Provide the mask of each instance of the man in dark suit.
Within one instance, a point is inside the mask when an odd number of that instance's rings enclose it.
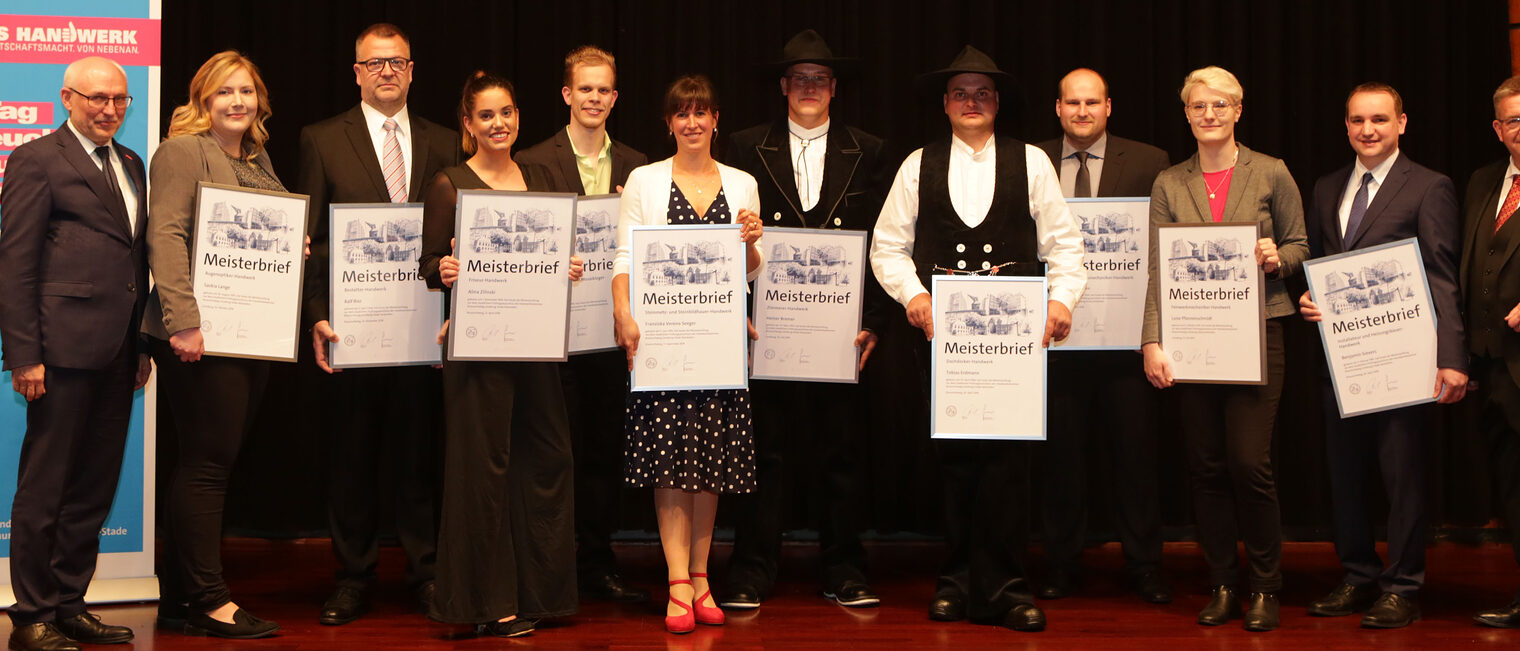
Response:
[[[720,605],[726,608],[756,608],[769,594],[777,578],[787,481],[783,459],[791,458],[795,476],[813,478],[801,484],[814,498],[820,545],[823,595],[847,607],[872,607],[880,602],[865,577],[866,555],[861,543],[863,471],[857,436],[866,415],[860,385],[758,380],[751,382],[758,475],[757,493],[735,498],[735,544]],[[884,164],[882,139],[831,119],[830,104],[837,88],[837,76],[854,71],[857,60],[834,57],[823,38],[811,29],[792,37],[769,72],[778,76],[787,104],[787,117],[737,132],[731,137],[729,164],[756,178],[766,227],[873,230],[891,168]],[[873,276],[867,273],[862,330],[855,339],[862,370],[874,348],[890,303]]]
[[[1510,77],[1499,86],[1493,97],[1495,116],[1492,126],[1510,157],[1476,170],[1468,183],[1465,199],[1465,226],[1459,272],[1473,378],[1482,402],[1482,425],[1504,518],[1512,531],[1520,527],[1520,271],[1507,266],[1515,262],[1520,239],[1520,221],[1512,218],[1520,201],[1520,77]],[[1480,624],[1504,628],[1520,628],[1520,593],[1506,606],[1480,612],[1473,618]],[[1512,546],[1520,564],[1520,545]]]
[[[436,546],[439,431],[442,427],[441,380],[436,368],[410,367],[350,369],[327,380],[330,396],[330,462],[328,510],[333,549],[339,564],[336,589],[324,604],[319,619],[323,625],[343,625],[367,613],[378,560],[382,496],[392,495],[396,535],[408,558],[407,579],[424,613],[432,596]],[[409,113],[406,103],[413,70],[409,40],[397,26],[379,22],[362,31],[356,42],[356,62],[353,67],[362,103],[340,115],[303,128],[300,137],[300,168],[295,190],[310,195],[311,254],[306,272],[305,321],[310,324],[316,363],[325,372],[334,373],[328,362],[328,343],[340,340],[329,321],[330,253],[329,206],[334,203],[419,203],[432,179],[441,169],[458,163],[460,140],[455,131]],[[389,490],[382,490],[382,475],[389,481]]]
[[[1319,179],[1305,218],[1312,257],[1321,257],[1417,237],[1437,320],[1437,380],[1432,393],[1443,405],[1461,400],[1467,387],[1467,352],[1456,283],[1460,230],[1453,184],[1448,177],[1417,164],[1401,153],[1397,144],[1407,125],[1400,94],[1387,84],[1365,83],[1352,90],[1346,102],[1345,124],[1356,161]],[[1330,470],[1335,548],[1346,573],[1341,586],[1308,607],[1311,616],[1343,616],[1366,610],[1361,625],[1371,628],[1399,628],[1420,618],[1416,595],[1424,582],[1426,534],[1425,475],[1427,404],[1342,419],[1327,374],[1323,383],[1327,458]],[[1389,504],[1387,531],[1389,562],[1386,569],[1377,553],[1365,487],[1374,466],[1380,468]],[[1320,321],[1320,312],[1306,291],[1299,301],[1306,320]]]
[[[1157,475],[1157,391],[1145,380],[1141,356],[1127,351],[1062,351],[1057,348],[1049,360],[1052,437],[1035,451],[1039,470],[1048,575],[1037,594],[1051,600],[1073,594],[1078,587],[1088,508],[1087,455],[1098,453],[1111,465],[1112,496],[1112,523],[1122,544],[1129,583],[1146,602],[1170,603],[1171,592],[1161,573],[1162,542]],[[1039,144],[1059,173],[1063,197],[1149,197],[1156,176],[1170,165],[1167,153],[1153,146],[1107,134],[1106,127],[1112,104],[1106,81],[1095,70],[1075,69],[1060,81],[1055,110],[1065,136]],[[1107,404],[1107,408],[1094,414],[1093,404]],[[1089,442],[1103,442],[1089,450]]]
[[[126,643],[134,638],[130,627],[105,625],[85,608],[84,596],[96,568],[100,530],[114,499],[126,442],[133,391],[146,383],[151,367],[138,333],[148,291],[144,234],[148,216],[145,169],[140,156],[113,140],[131,100],[126,73],[113,61],[91,56],[67,67],[60,96],[70,118],[53,133],[18,147],[10,156],[0,204],[0,332],[5,370],[11,371],[13,388],[27,400],[27,425],[18,463],[18,482],[11,513],[10,576],[16,603],[9,611],[14,627],[8,647],[15,650],[78,650],[77,641],[92,644]]]
[[[610,540],[617,527],[618,504],[622,486],[625,404],[628,393],[626,359],[620,350],[575,355],[560,368],[570,421],[575,468],[575,525],[577,542],[577,573],[581,595],[610,601],[635,602],[647,600],[649,593],[626,586],[619,573]],[[563,97],[570,110],[570,124],[552,137],[516,155],[518,163],[540,165],[548,171],[555,191],[592,195],[620,192],[631,170],[647,163],[645,155],[610,137],[605,124],[617,99],[615,58],[609,53],[591,45],[571,51],[565,59]]]

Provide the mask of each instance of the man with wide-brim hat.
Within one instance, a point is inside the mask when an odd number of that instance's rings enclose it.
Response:
[[[932,274],[1040,275],[1043,262],[1050,290],[1043,345],[1067,336],[1071,313],[1086,282],[1080,232],[1062,197],[1059,179],[1047,155],[1036,147],[993,133],[1002,91],[1016,92],[1013,79],[978,49],[968,46],[945,68],[920,76],[919,89],[939,93],[953,133],[911,153],[896,174],[875,228],[871,256],[874,272],[887,294],[904,306],[908,320],[931,340],[935,332],[928,289]],[[929,609],[931,619],[948,622],[966,618],[1000,624],[1019,631],[1044,630],[1045,614],[1034,605],[1022,558],[1027,543],[1029,448],[1026,444],[995,441],[936,440],[944,488],[948,559],[942,568]],[[920,360],[926,366],[930,351],[924,346]]]
[[[777,576],[784,505],[783,449],[815,451],[809,458],[792,460],[793,476],[807,479],[790,483],[811,494],[820,506],[815,525],[819,532],[822,595],[843,606],[872,607],[880,602],[865,577],[865,552],[860,540],[864,510],[860,505],[863,464],[852,453],[866,415],[860,385],[787,381],[755,380],[751,384],[757,450],[758,492],[736,499],[735,544],[720,605],[729,608],[756,608],[769,595]],[[731,137],[729,163],[757,178],[765,226],[868,231],[874,226],[891,169],[882,158],[883,140],[832,118],[830,111],[839,76],[853,74],[858,60],[835,56],[821,36],[810,28],[794,36],[783,49],[781,59],[763,66],[768,79],[779,77],[782,95],[786,98],[787,116],[738,132]],[[861,369],[865,369],[888,311],[896,308],[868,275],[864,300],[863,328],[855,338]]]

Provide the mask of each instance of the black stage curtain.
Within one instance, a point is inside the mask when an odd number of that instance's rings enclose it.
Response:
[[[353,37],[370,22],[392,21],[410,33],[416,66],[410,109],[436,121],[451,125],[461,83],[475,68],[500,72],[516,82],[522,115],[520,147],[537,142],[563,126],[568,116],[559,95],[564,52],[594,42],[620,57],[620,96],[609,127],[615,136],[659,159],[672,151],[659,115],[663,86],[680,73],[701,72],[713,78],[721,98],[721,131],[768,121],[785,110],[775,78],[757,73],[756,64],[774,59],[787,38],[806,27],[819,30],[838,53],[863,59],[859,78],[840,81],[835,117],[887,138],[898,158],[948,130],[937,99],[913,94],[913,77],[942,67],[968,42],[987,52],[1021,81],[1021,102],[1006,88],[1000,129],[1033,143],[1060,134],[1051,109],[1058,79],[1069,69],[1085,65],[1105,73],[1111,85],[1114,133],[1156,144],[1180,161],[1195,149],[1176,95],[1188,70],[1215,63],[1237,73],[1246,91],[1239,140],[1285,160],[1307,195],[1317,177],[1352,161],[1341,123],[1344,94],[1359,81],[1383,80],[1402,90],[1410,119],[1405,154],[1456,179],[1460,191],[1472,169],[1505,155],[1489,128],[1491,91],[1509,74],[1505,2],[1207,2],[1175,0],[1070,3],[980,0],[957,2],[780,0],[769,2],[606,1],[554,2],[339,0],[238,4],[163,0],[163,125],[201,62],[220,49],[237,48],[259,63],[274,105],[268,149],[279,175],[294,179],[298,129],[352,107],[358,99],[351,73]],[[309,359],[277,368],[262,413],[235,477],[227,522],[238,530],[283,535],[321,532],[323,517],[322,383]],[[868,385],[876,397],[868,444],[872,524],[883,531],[934,531],[938,526],[938,487],[918,412],[901,401],[917,390],[907,369],[908,325],[889,330]],[[1295,322],[1287,332],[1290,361],[1276,439],[1276,466],[1285,522],[1297,537],[1327,536],[1329,519],[1317,369],[1322,354],[1316,331]],[[1430,429],[1436,521],[1455,526],[1482,525],[1490,518],[1489,482],[1471,419],[1471,403],[1438,412]],[[1184,465],[1175,436],[1163,449],[1163,507],[1167,525],[1186,526],[1192,519]],[[646,529],[652,522],[647,494],[628,498],[624,526]],[[798,525],[809,500],[801,488],[792,492]]]

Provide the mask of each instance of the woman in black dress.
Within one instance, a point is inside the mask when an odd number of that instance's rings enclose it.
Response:
[[[445,420],[445,469],[438,545],[437,592],[431,617],[442,622],[476,624],[488,635],[514,637],[532,633],[539,618],[571,615],[577,610],[574,554],[571,445],[563,396],[555,362],[468,362],[444,361]],[[453,256],[456,190],[548,191],[549,178],[542,168],[519,166],[510,157],[520,124],[512,84],[497,76],[479,71],[466,82],[459,109],[463,149],[472,156],[462,164],[443,170],[433,182],[425,201],[420,272],[431,288],[448,289],[459,277],[459,260]],[[577,280],[582,272],[580,257],[570,258],[570,277]]]
[[[631,393],[628,410],[625,479],[635,487],[654,487],[657,517],[671,587],[665,626],[673,633],[693,631],[696,623],[719,625],[725,618],[713,600],[707,578],[707,565],[719,493],[750,493],[755,487],[755,461],[748,390],[639,392]],[[625,186],[619,220],[619,248],[615,262],[613,288],[616,338],[632,365],[640,334],[629,307],[629,229],[634,225],[661,224],[740,223],[750,280],[757,276],[763,263],[758,246],[761,229],[756,181],[746,173],[717,163],[711,156],[711,143],[717,130],[718,107],[711,83],[703,76],[686,76],[674,81],[666,92],[664,117],[678,149],[674,157],[632,170]]]

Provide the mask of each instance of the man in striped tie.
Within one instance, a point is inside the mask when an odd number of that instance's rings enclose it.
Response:
[[[339,565],[337,589],[322,607],[320,622],[329,626],[348,623],[367,612],[377,563],[381,499],[388,497],[394,510],[395,532],[409,560],[406,576],[418,599],[418,608],[426,612],[432,594],[436,533],[438,427],[442,425],[440,376],[435,368],[412,367],[350,369],[326,378],[330,459],[328,512],[333,548]],[[389,203],[420,202],[429,182],[441,169],[458,163],[460,141],[457,132],[408,113],[407,98],[414,66],[407,36],[394,25],[382,23],[367,27],[357,38],[353,69],[361,97],[361,104],[333,118],[303,128],[300,139],[300,167],[295,189],[309,195],[312,252],[306,273],[304,322],[311,328],[316,365],[324,372],[333,373],[327,357],[329,343],[340,340],[329,321],[329,205],[336,203]]]

